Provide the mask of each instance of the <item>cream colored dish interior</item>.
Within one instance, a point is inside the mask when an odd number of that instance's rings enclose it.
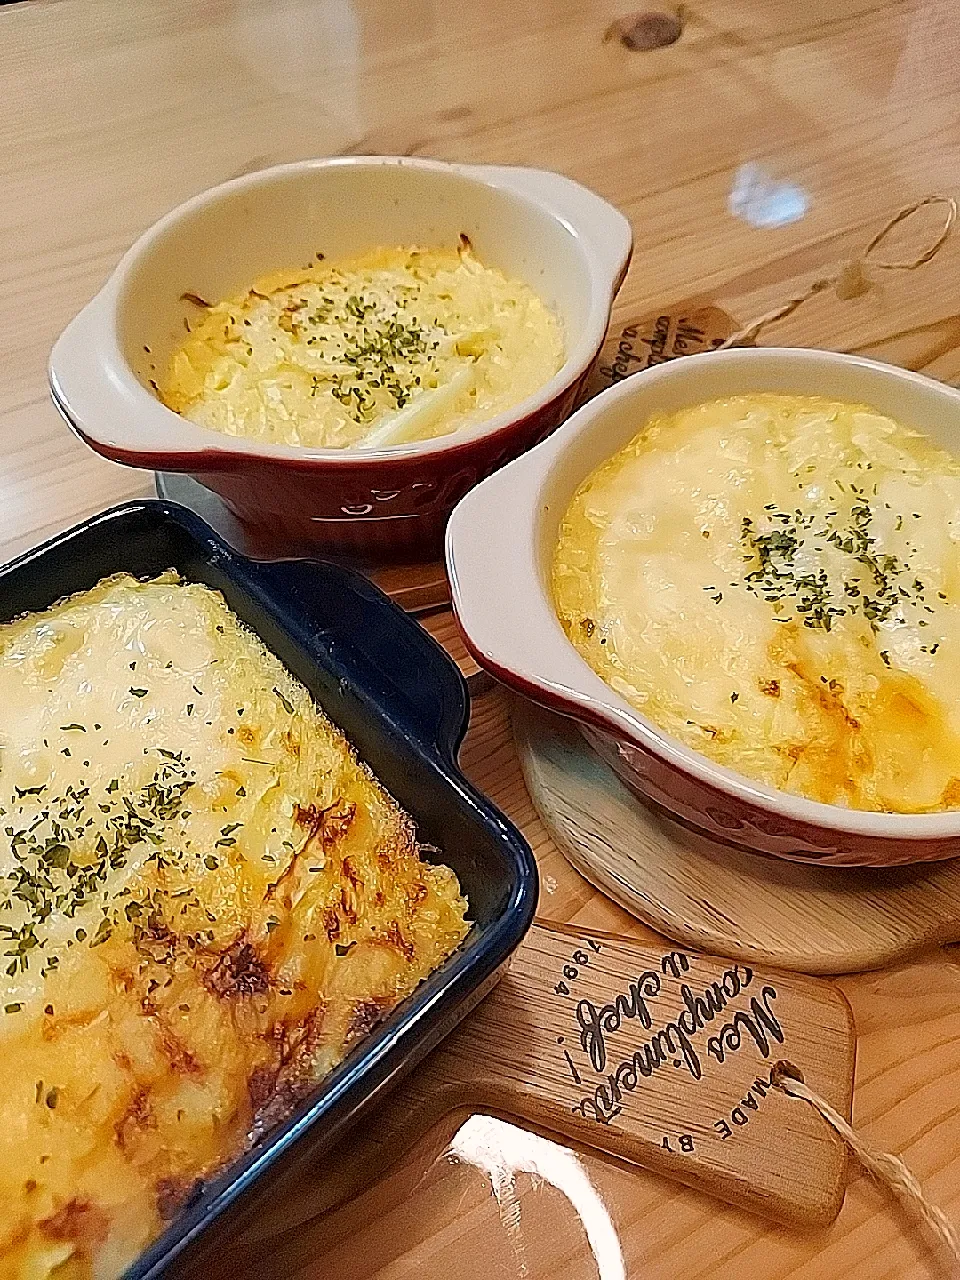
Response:
[[[465,234],[481,262],[526,285],[560,321],[567,342],[562,369],[512,410],[457,433],[457,443],[494,431],[559,394],[585,370],[601,345],[611,302],[629,258],[631,239],[628,221],[600,197],[558,174],[522,168],[456,165],[388,157],[353,157],[291,164],[244,177],[200,195],[164,217],[131,248],[103,289],[69,325],[51,352],[50,377],[54,398],[69,421],[97,446],[129,456],[170,452],[174,464],[222,449],[233,454],[292,453],[291,447],[225,437],[197,426],[158,402],[156,384],[198,313],[191,294],[209,300],[232,297],[260,277],[314,260],[318,250],[331,258],[349,258],[380,246],[417,244],[454,249]],[[390,446],[390,457],[444,447],[443,441]],[[298,455],[335,460],[343,451],[304,448]]]

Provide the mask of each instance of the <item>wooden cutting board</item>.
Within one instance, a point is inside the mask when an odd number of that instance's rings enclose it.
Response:
[[[747,965],[694,952],[646,947],[616,936],[538,922],[528,933],[499,984],[415,1072],[397,1100],[388,1100],[350,1140],[350,1159],[330,1158],[320,1172],[329,1207],[350,1197],[446,1113],[465,1107],[513,1116],[579,1144],[655,1171],[767,1217],[792,1224],[826,1225],[837,1215],[843,1201],[846,1161],[843,1145],[814,1111],[770,1087],[770,1070],[779,1059],[798,1066],[810,1087],[849,1117],[853,1086],[855,1040],[850,1009],[840,991],[827,981]]]

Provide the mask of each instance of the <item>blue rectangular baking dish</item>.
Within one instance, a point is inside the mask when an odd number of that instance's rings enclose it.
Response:
[[[436,846],[455,871],[468,898],[472,927],[463,945],[349,1055],[287,1118],[199,1192],[127,1273],[124,1280],[151,1280],[197,1262],[296,1162],[331,1146],[375,1099],[417,1064],[490,989],[532,920],[538,889],[536,864],[522,835],[461,775],[456,756],[468,722],[468,694],[461,674],[445,652],[423,629],[362,576],[333,564],[311,561],[254,562],[234,552],[201,519],[173,503],[142,500],[106,511],[0,569],[0,621],[45,608],[64,596],[93,587],[103,577],[123,571],[145,578],[170,569],[222,592],[229,605],[303,683],[399,803],[415,818],[422,842]]]

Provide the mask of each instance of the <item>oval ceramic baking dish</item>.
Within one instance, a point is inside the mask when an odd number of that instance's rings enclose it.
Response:
[[[277,1126],[189,1201],[159,1240],[126,1272],[126,1280],[152,1280],[174,1264],[202,1255],[240,1210],[268,1191],[272,1180],[307,1155],[332,1144],[375,1098],[413,1067],[489,990],[531,922],[537,895],[537,871],[530,850],[516,829],[464,779],[455,761],[468,718],[467,690],[457,667],[425,631],[361,576],[332,565],[303,561],[253,563],[234,553],[200,520],[172,503],[140,502],[115,508],[60,536],[0,570],[0,620],[42,609],[119,571],[149,578],[170,569],[222,592],[229,606],[307,688],[401,805],[415,818],[421,840],[442,850],[443,860],[454,869],[469,900],[470,933],[460,947],[432,974]]]
[[[547,435],[568,413],[602,345],[612,303],[628,265],[632,242],[629,222],[607,202],[564,176],[534,169],[461,165],[407,158],[350,157],[299,162],[253,173],[212,189],[171,211],[134,244],[102,289],[64,331],[50,355],[50,380],[54,401],[65,419],[93,449],[116,462],[155,470],[187,472],[220,496],[243,522],[288,539],[289,546],[317,545],[385,558],[415,556],[437,546],[450,509],[476,482]],[[271,445],[206,430],[164,407],[150,385],[182,340],[184,321],[197,310],[184,294],[219,300],[267,273],[311,262],[318,250],[333,258],[385,245],[455,246],[461,233],[468,235],[480,260],[527,284],[561,317],[567,357],[559,372],[533,395],[484,424],[431,440],[364,452]]]
[[[817,350],[739,349],[675,361],[621,382],[580,409],[553,437],[479,486],[455,510],[448,529],[447,556],[455,609],[470,651],[498,678],[541,703],[578,719],[593,744],[635,792],[710,837],[756,852],[834,865],[890,865],[955,857],[960,851],[960,811],[919,814],[868,812],[815,802],[753,781],[713,761],[659,729],[624,700],[591,669],[568,640],[554,611],[548,571],[560,521],[575,491],[590,472],[626,444],[655,412],[668,413],[718,397],[769,392],[818,396],[866,404],[960,453],[960,392],[922,376],[853,356]]]

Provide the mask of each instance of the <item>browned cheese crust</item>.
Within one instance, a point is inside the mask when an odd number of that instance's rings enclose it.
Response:
[[[217,594],[167,578],[146,585],[119,578],[59,608],[53,622],[80,626],[85,639],[55,671],[42,665],[37,692],[63,684],[78,657],[94,665],[84,711],[50,711],[49,751],[83,736],[87,770],[69,782],[48,775],[44,792],[17,797],[15,772],[27,758],[14,742],[0,775],[10,852],[6,883],[36,901],[15,897],[0,919],[30,923],[36,943],[19,956],[11,924],[0,942],[15,971],[6,975],[8,1012],[0,1015],[0,1278],[55,1275],[60,1280],[119,1274],[206,1179],[289,1113],[292,1106],[461,942],[467,905],[451,870],[424,862],[413,826],[297,682],[240,626]],[[98,671],[96,606],[130,610],[129,626],[109,628],[139,645],[134,673],[121,655],[109,670]],[[118,716],[106,774],[97,772],[94,733],[108,740],[110,703],[137,679],[131,707]],[[27,651],[43,626],[31,619],[14,625],[0,654]],[[157,639],[174,620],[192,629],[176,663]],[[173,676],[180,668],[187,685],[177,696],[205,711],[164,716]],[[49,823],[59,822],[64,851],[45,864]],[[137,746],[110,756],[128,728],[124,715],[136,716]],[[85,874],[92,884],[89,896],[64,898]],[[84,770],[71,751],[64,764]]]

